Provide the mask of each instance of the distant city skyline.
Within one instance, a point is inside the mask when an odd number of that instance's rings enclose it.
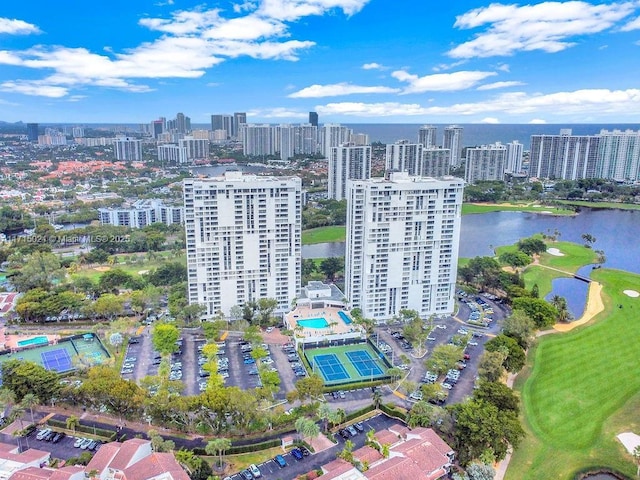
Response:
[[[5,3],[0,18],[0,118],[9,122],[147,123],[168,112],[188,112],[195,124],[209,123],[212,114],[246,112],[251,122],[307,122],[310,112],[317,112],[321,123],[591,123],[640,122],[640,91],[636,81],[640,73],[640,4],[628,1],[601,3],[593,1],[539,2],[528,5],[471,1],[441,3],[415,1],[399,4],[390,0],[271,0],[205,4],[194,0],[133,2],[113,0],[108,9],[80,8],[70,0],[57,1],[55,8],[41,0]]]

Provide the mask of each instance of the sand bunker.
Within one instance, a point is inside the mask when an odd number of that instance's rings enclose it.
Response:
[[[550,248],[546,250],[550,255],[557,256],[564,256],[564,255],[559,249],[555,248]]]
[[[640,436],[631,432],[625,432],[618,435],[617,437],[619,440],[625,447],[630,454],[633,455],[635,448],[640,445]]]
[[[111,270],[111,267],[105,266],[101,266],[99,267],[95,267],[94,270],[101,272],[105,272]]]
[[[640,294],[638,291],[632,290],[624,290],[623,293],[628,296],[634,298],[635,298],[640,296]]]

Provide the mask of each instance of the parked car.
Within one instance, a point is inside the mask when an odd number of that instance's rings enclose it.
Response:
[[[248,469],[250,471],[254,478],[259,478],[262,476],[261,472],[258,467],[254,464],[251,464]]]
[[[301,452],[302,452],[303,456],[309,456],[311,452],[306,448],[307,447],[302,446],[300,447],[299,448]]]
[[[78,437],[74,443],[73,445],[75,448],[79,448],[86,439],[81,437]]]
[[[253,480],[253,476],[251,473],[248,469],[246,469],[240,472],[241,477],[245,480]]]
[[[85,450],[87,449],[89,445],[92,441],[91,439],[85,439],[80,446],[80,449]]]
[[[291,452],[292,456],[297,460],[299,461],[303,459],[304,457],[302,453],[298,448],[294,448]]]
[[[50,428],[46,428],[42,430],[36,435],[36,439],[38,440],[41,440],[52,431]]]
[[[355,426],[349,426],[348,425],[347,430],[352,437],[357,435],[358,433],[358,431],[353,427]]]
[[[283,456],[281,455],[276,455],[273,460],[280,468],[283,468],[287,466],[287,464]]]
[[[359,432],[363,432],[364,431],[364,427],[362,422],[357,422],[354,426]]]

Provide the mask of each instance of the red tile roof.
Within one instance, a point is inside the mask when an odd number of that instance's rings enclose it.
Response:
[[[400,440],[396,434],[388,430],[383,430],[375,433],[375,438],[381,446],[386,444],[393,445]]]
[[[150,445],[150,441],[147,440],[134,438],[135,439],[128,440],[122,443],[120,448],[109,464],[108,467],[117,470],[123,470],[130,466],[133,458],[141,447]]]
[[[370,466],[374,462],[382,459],[383,457],[378,450],[366,445],[353,452],[354,458],[361,462],[361,463],[366,461]]]
[[[87,465],[87,471],[96,470],[97,472],[101,472],[108,467],[110,463],[113,458],[118,452],[122,444],[118,442],[113,442],[102,445]]]
[[[127,480],[147,480],[164,474],[169,473],[174,480],[191,480],[188,475],[176,460],[173,454],[169,453],[158,453],[156,452],[127,468],[124,472]]]

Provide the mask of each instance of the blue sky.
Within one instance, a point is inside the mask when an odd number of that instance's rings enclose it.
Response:
[[[366,123],[595,123],[619,122],[640,123],[640,4],[639,0],[600,3],[591,1],[499,3],[459,0],[441,2],[423,0],[252,0],[203,3],[189,0],[115,0],[81,5],[75,0],[31,0],[23,2],[4,2],[0,11],[0,121],[145,123],[161,116],[173,118],[178,111],[189,115],[195,123],[208,123],[211,114],[247,111],[249,122],[305,122],[309,111],[318,111],[321,122]]]

